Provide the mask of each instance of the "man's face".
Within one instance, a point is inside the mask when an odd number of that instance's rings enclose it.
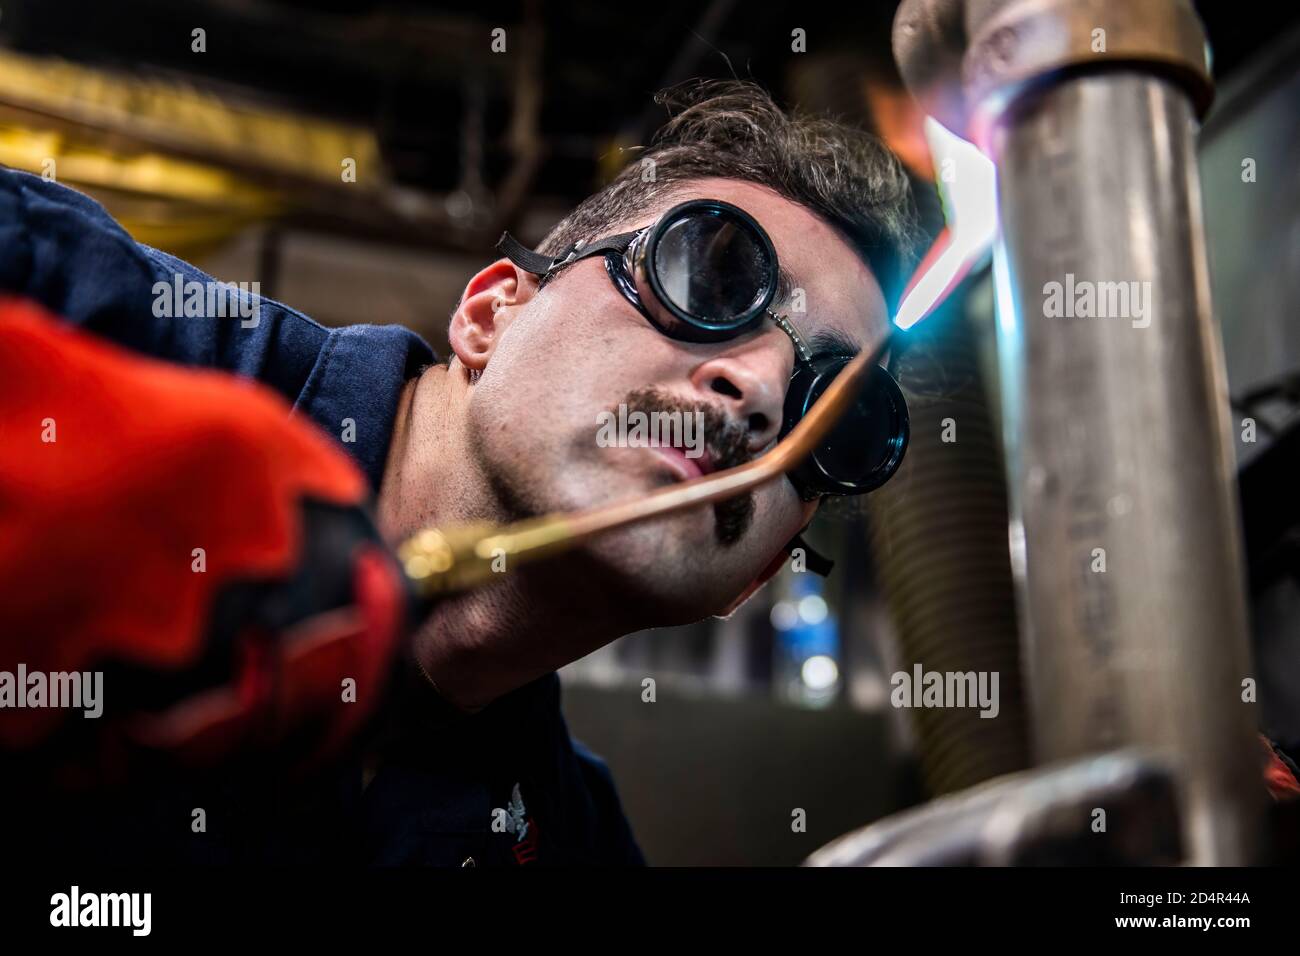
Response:
[[[519,270],[502,287],[491,351],[469,399],[467,431],[473,454],[509,518],[571,510],[631,498],[691,477],[700,461],[707,470],[745,462],[773,448],[781,428],[784,400],[795,357],[791,339],[770,320],[742,337],[718,343],[688,343],[664,336],[614,288],[599,255],[566,267],[538,293],[535,278]],[[816,505],[801,502],[789,481],[780,479],[719,507],[708,505],[602,536],[588,546],[588,554],[625,583],[625,595],[604,595],[635,610],[644,625],[686,622],[724,610],[764,569],[809,519]],[[718,198],[745,209],[767,231],[794,286],[803,291],[804,312],[792,311],[791,302],[775,302],[817,354],[830,334],[857,350],[874,346],[887,326],[886,306],[878,283],[843,239],[811,211],[761,186],[733,180],[709,179],[683,183],[643,218],[608,229],[607,236],[647,226],[670,206],[694,198]],[[633,410],[704,410],[706,456],[692,459],[664,447],[610,447],[600,439],[603,412],[616,412],[621,403]]]

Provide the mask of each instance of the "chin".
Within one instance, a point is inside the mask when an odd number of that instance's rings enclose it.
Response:
[[[732,595],[721,586],[728,576],[700,561],[704,555],[717,562],[722,557],[714,547],[703,547],[694,537],[700,533],[701,523],[686,514],[610,533],[595,540],[587,546],[588,554],[623,582],[628,607],[637,609],[639,627],[670,626],[695,622],[711,615],[727,605]],[[712,545],[711,525],[706,528]],[[742,585],[737,585],[733,592],[738,593]]]
[[[714,506],[708,504],[599,535],[583,547],[587,557],[610,575],[641,626],[667,626],[695,622],[718,612],[745,585],[743,580],[728,592],[723,583],[739,574],[733,566],[725,573],[717,566],[722,562],[733,565],[742,555],[742,548],[725,548],[716,541]],[[553,486],[547,498],[551,511],[574,511],[637,498],[678,481],[668,469],[639,469],[631,471],[589,462],[577,467],[570,466],[562,481]]]

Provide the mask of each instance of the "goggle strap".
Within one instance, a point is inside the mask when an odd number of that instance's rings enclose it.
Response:
[[[552,257],[531,250],[505,231],[495,248],[504,256],[529,273],[542,276],[561,266],[579,259],[606,252],[624,253],[635,237],[635,232],[606,237],[588,246],[580,242],[569,248],[562,256]]]
[[[504,256],[526,271],[536,275],[544,275],[554,267],[556,260],[552,257],[531,250],[516,239],[508,232],[504,232],[495,248]]]

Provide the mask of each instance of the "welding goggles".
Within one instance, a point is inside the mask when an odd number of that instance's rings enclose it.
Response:
[[[672,207],[649,227],[575,245],[555,258],[530,250],[506,232],[496,248],[519,267],[539,277],[542,286],[563,267],[592,256],[602,256],[611,281],[627,301],[665,336],[688,342],[720,342],[740,336],[772,320],[794,344],[795,364],[785,399],[781,438],[786,436],[854,355],[837,352],[813,354],[787,317],[770,308],[775,297],[792,294],[780,268],[773,243],[759,224],[745,211],[721,200],[695,199]],[[909,435],[906,403],[897,383],[884,367],[876,367],[849,408],[815,451],[787,476],[805,502],[827,495],[855,495],[872,491],[890,478],[902,462]]]

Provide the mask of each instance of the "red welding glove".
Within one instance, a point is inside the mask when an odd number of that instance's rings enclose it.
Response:
[[[0,753],[11,766],[31,762],[68,784],[126,777],[139,759],[208,767],[250,751],[301,762],[328,752],[355,732],[376,708],[400,643],[407,607],[402,575],[366,515],[366,481],[349,458],[266,389],[224,374],[186,369],[146,359],[57,322],[34,306],[13,299],[0,301]]]

